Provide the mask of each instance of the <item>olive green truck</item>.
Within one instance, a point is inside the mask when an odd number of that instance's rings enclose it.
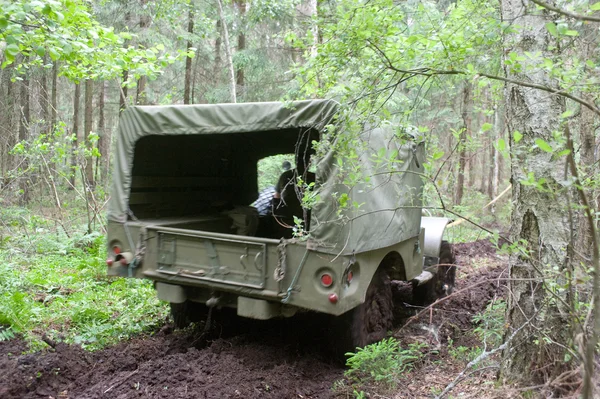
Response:
[[[448,219],[422,216],[423,143],[402,137],[392,128],[364,128],[355,141],[344,140],[344,130],[335,124],[339,104],[330,100],[313,100],[284,103],[275,102],[238,104],[152,106],[130,107],[122,113],[113,158],[113,182],[108,214],[108,275],[153,279],[159,299],[170,302],[176,325],[184,326],[208,308],[235,307],[239,316],[258,319],[291,316],[298,312],[312,311],[332,315],[333,331],[349,350],[382,338],[391,326],[393,305],[391,279],[412,282],[414,292],[425,300],[448,293],[454,285],[454,260],[450,245],[441,241]],[[286,216],[286,202],[274,198],[271,214],[260,216],[252,206],[258,195],[258,160],[278,154],[294,154],[311,160],[304,170],[296,169],[287,187],[303,198],[301,214]],[[315,142],[321,142],[315,153]],[[345,148],[343,159],[339,148]]]

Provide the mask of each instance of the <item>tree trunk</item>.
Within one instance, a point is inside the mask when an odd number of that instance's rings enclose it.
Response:
[[[2,106],[0,116],[0,135],[1,153],[0,188],[9,182],[7,175],[9,170],[14,167],[13,160],[14,156],[10,154],[10,150],[14,147],[16,139],[15,130],[13,124],[15,112],[15,101],[14,84],[11,80],[12,70],[10,66],[5,69],[0,71],[0,94],[2,98],[0,102]]]
[[[464,192],[465,168],[467,159],[466,158],[466,144],[467,138],[470,132],[471,118],[470,112],[471,110],[471,84],[465,81],[463,91],[462,114],[463,123],[464,125],[459,137],[459,164],[456,182],[454,204],[459,205],[461,204]]]
[[[191,104],[191,93],[192,67],[192,63],[193,59],[189,57],[186,57],[185,77],[184,86],[184,94],[183,98],[184,104]],[[193,46],[191,39],[194,31],[194,8],[193,1],[190,1],[188,13],[188,32],[187,51],[189,52]]]
[[[147,76],[141,76],[138,80],[137,84],[136,99],[136,105],[144,105],[148,104],[147,94],[146,90],[147,80]],[[140,16],[139,23],[140,30],[143,34],[150,25],[151,21],[150,15],[142,13]],[[145,9],[147,4],[149,0],[140,0],[141,8]]]
[[[85,147],[91,151],[93,147],[93,144],[90,139],[93,128],[93,82],[90,78],[85,81],[84,122],[84,132],[83,136],[85,140]],[[93,171],[94,157],[91,155],[85,157],[84,161],[85,163],[85,174],[88,188],[94,186],[94,175]]]
[[[502,156],[498,150],[497,146],[493,145],[494,142],[496,142],[503,137],[504,127],[504,108],[498,104],[495,107],[494,117],[493,138],[492,137],[493,142],[491,148],[492,154],[492,160],[490,170],[490,174],[489,195],[493,200],[498,194],[500,178],[500,159]],[[495,214],[496,207],[495,202],[491,208],[492,214]]]
[[[100,92],[98,98],[98,130],[99,140],[98,145],[100,154],[99,163],[97,164],[96,175],[100,177],[101,185],[105,183],[108,174],[111,138],[110,133],[110,129],[106,129],[105,115],[106,87],[106,82],[102,80],[100,87]]]
[[[75,86],[74,98],[73,107],[73,123],[72,134],[74,139],[72,142],[71,165],[71,169],[69,175],[70,177],[71,189],[75,186],[75,182],[77,165],[77,151],[79,139],[79,121],[81,89],[80,84],[76,83]]]
[[[45,67],[41,72],[41,96],[40,96],[42,112],[42,117],[44,126],[42,131],[46,134],[52,131],[50,119],[50,97],[48,88],[47,75]],[[43,65],[47,64],[47,56],[46,53],[43,57]]]
[[[579,164],[581,171],[584,176],[596,176],[598,169],[596,163],[595,149],[596,147],[595,116],[594,112],[586,107],[581,107],[581,111],[579,116],[575,122],[578,122],[579,140],[580,145],[579,158]],[[592,229],[586,217],[584,208],[578,212],[578,218],[579,222],[577,236],[576,252],[580,254],[590,254],[592,251]],[[583,36],[590,39],[586,40],[580,40],[581,44],[578,49],[579,54],[582,59],[593,59],[598,48],[598,35],[595,33],[598,29],[597,25],[590,24],[582,26]],[[579,96],[593,104],[595,100],[595,96],[589,93],[580,93]],[[589,198],[595,198],[594,191],[590,189]],[[594,206],[598,207],[595,201],[591,200]]]
[[[31,118],[30,115],[30,97],[29,99],[30,82],[29,78],[26,74],[21,82],[20,105],[20,109],[19,140],[20,142],[27,141]],[[20,185],[21,194],[20,201],[23,206],[28,203],[30,199],[29,192],[29,183],[28,185],[29,176],[25,175],[21,176]],[[28,171],[28,163],[25,158],[21,164],[20,170]]]
[[[217,0],[218,10],[219,14],[219,18],[221,22],[222,27],[226,58],[227,60],[227,65],[229,72],[230,102],[235,103],[237,102],[236,93],[236,84],[235,73],[232,58],[228,29],[224,16],[223,8],[221,0]]]
[[[560,118],[563,108],[559,97],[550,93],[507,83],[505,92],[508,133],[511,141],[511,178],[513,186],[513,212],[511,220],[511,239],[515,242],[524,242],[528,255],[517,253],[510,256],[508,307],[506,317],[508,328],[505,337],[513,336],[503,354],[501,375],[504,380],[527,384],[542,384],[564,370],[564,349],[552,342],[567,342],[568,327],[571,321],[562,316],[556,301],[546,301],[549,295],[543,279],[548,278],[549,284],[564,283],[563,270],[567,262],[567,250],[570,246],[568,221],[565,216],[568,211],[564,185],[565,165],[553,159],[553,155],[536,147],[536,138],[551,143],[553,139],[552,131],[560,129]],[[517,0],[501,0],[503,20],[511,23],[517,19],[519,28],[506,35],[506,43],[514,43],[513,47],[504,49],[504,55],[514,52],[527,59],[523,53],[539,53],[543,57],[553,57],[547,48],[554,39],[549,35],[545,25],[551,21],[543,12],[535,11],[535,5]],[[522,70],[516,71],[502,61],[507,78],[553,87],[556,83],[542,70],[529,71],[524,60]],[[537,179],[546,178],[545,190],[538,190],[535,185],[521,183],[527,180],[530,173]],[[522,139],[518,143],[514,142],[514,131],[522,133]]]
[[[245,15],[247,8],[246,0],[236,0],[235,3],[238,11],[240,23],[240,30],[238,36],[238,41],[237,52],[243,52],[246,48],[246,39],[245,32],[246,28],[245,19]],[[241,66],[237,68],[236,75],[237,93],[242,96],[244,95],[244,68]]]
[[[119,84],[120,92],[119,99],[120,97],[119,106],[119,112],[121,112],[125,110],[127,106],[127,102],[128,88],[125,84],[127,82],[128,78],[128,72],[129,71],[125,70],[122,73],[122,78],[120,86]]]
[[[54,61],[52,69],[52,81],[51,104],[51,122],[50,127],[52,132],[56,128],[57,120],[57,106],[58,108],[57,99],[57,94],[58,92],[57,88],[58,74],[58,61]]]
[[[214,72],[213,70],[214,78],[214,83],[216,87],[220,81],[221,65],[222,61],[221,57],[222,31],[222,23],[219,18],[216,22],[216,27],[217,37],[215,41],[215,53]]]

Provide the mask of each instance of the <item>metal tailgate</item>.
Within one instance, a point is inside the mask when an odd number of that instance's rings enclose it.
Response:
[[[259,289],[263,289],[265,285],[267,272],[267,243],[254,237],[249,237],[172,228],[156,227],[157,246],[157,273],[187,277],[191,279]]]

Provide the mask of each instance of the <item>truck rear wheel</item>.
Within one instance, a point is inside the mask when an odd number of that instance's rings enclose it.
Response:
[[[424,304],[430,303],[440,298],[450,294],[454,290],[456,272],[455,257],[450,243],[446,241],[442,241],[440,249],[439,263],[436,270],[432,271],[434,274],[432,279],[425,283],[419,286],[413,285],[413,298],[417,303]]]
[[[340,357],[346,353],[355,351],[357,347],[363,347],[384,338],[392,327],[393,319],[393,302],[390,277],[381,266],[373,277],[366,293],[365,302],[348,312],[335,318],[332,338],[335,350]]]

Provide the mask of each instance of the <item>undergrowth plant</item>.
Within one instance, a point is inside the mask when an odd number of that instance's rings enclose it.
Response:
[[[3,230],[5,239],[0,246],[0,340],[12,338],[11,334],[20,334],[30,345],[32,350],[41,348],[45,345],[42,338],[79,344],[88,349],[97,349],[156,327],[168,314],[166,306],[156,298],[151,282],[143,280],[106,277],[105,268],[105,237],[99,233],[85,234],[85,226],[67,236],[58,231],[46,220],[40,218],[32,225],[11,229],[5,225]],[[22,217],[32,224],[25,213]],[[15,218],[15,225],[19,223],[19,218]]]
[[[346,363],[348,369],[344,375],[351,380],[359,384],[383,383],[391,388],[395,386],[396,381],[400,378],[402,374],[413,369],[418,362],[424,357],[424,350],[427,346],[426,344],[417,342],[409,344],[405,347],[395,338],[388,338],[378,342],[374,343],[363,348],[358,348],[356,352],[347,354],[349,356]]]

